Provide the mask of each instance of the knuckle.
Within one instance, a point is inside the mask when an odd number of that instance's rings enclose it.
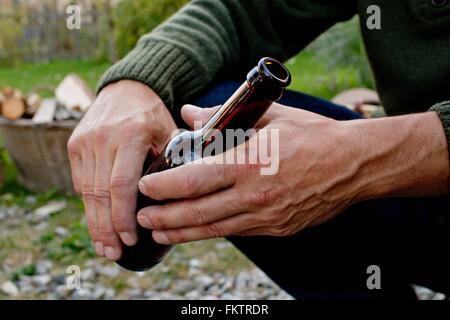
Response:
[[[224,232],[223,231],[217,224],[218,223],[212,223],[208,225],[207,224],[206,229],[207,235],[211,237],[212,238],[219,238],[224,236]]]
[[[107,200],[108,202],[110,199],[110,191],[109,189],[104,187],[100,187],[96,186],[94,192],[94,196],[96,200],[102,202]]]
[[[182,232],[179,230],[172,230],[171,232],[167,232],[166,235],[170,243],[182,243],[187,242],[187,239],[183,232]]]
[[[216,167],[216,170],[219,170],[218,175],[220,175],[223,180],[234,179],[236,179],[238,168],[238,166],[232,165],[221,165]]]
[[[146,130],[147,124],[147,123],[144,119],[138,118],[132,118],[134,119],[130,119],[123,124],[123,127],[124,131],[129,133],[132,132],[141,132],[144,130]]]
[[[165,221],[164,217],[156,212],[155,212],[148,216],[151,222],[152,228],[158,230],[162,230],[166,229],[167,225],[166,221]]]
[[[95,195],[91,188],[84,186],[81,187],[81,192],[82,196],[85,201],[91,201],[95,199]]]
[[[184,194],[188,197],[190,196],[194,196],[198,191],[198,185],[196,182],[197,179],[196,178],[189,174],[187,174],[181,186]]]
[[[98,230],[101,237],[104,241],[109,241],[110,243],[115,241],[115,231],[112,226],[108,225],[100,225]]]
[[[244,198],[244,203],[252,207],[263,207],[272,204],[272,203],[274,199],[272,192],[269,190],[260,189],[262,190],[250,191]]]
[[[92,131],[83,130],[78,132],[73,133],[69,140],[69,141],[72,140],[72,142],[75,146],[76,147],[81,148],[81,147],[89,144],[91,140],[91,135]]]
[[[97,145],[104,145],[108,140],[108,138],[110,134],[108,130],[108,127],[104,126],[99,126],[95,131],[93,135],[94,140]]]
[[[203,225],[207,222],[204,216],[198,206],[193,203],[189,205],[190,211],[190,216],[192,221],[194,225]]]
[[[79,139],[75,137],[72,134],[72,137],[70,137],[67,143],[67,148],[69,156],[76,156],[79,154],[80,150],[80,144]]]
[[[132,220],[131,220],[129,215],[122,213],[114,212],[113,210],[112,215],[112,221],[114,228],[117,232],[122,232],[131,230],[133,227]]]
[[[271,204],[273,200],[272,193],[270,190],[258,190],[255,195],[256,199],[260,205],[261,206],[266,206]]]
[[[112,176],[110,180],[110,184],[109,188],[111,193],[120,193],[128,190],[132,187],[138,188],[137,187],[137,182],[135,179],[131,179],[127,177],[116,176]]]

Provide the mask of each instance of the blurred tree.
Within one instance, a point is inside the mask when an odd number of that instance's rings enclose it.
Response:
[[[122,0],[114,10],[114,15],[115,33],[117,49],[119,56],[122,57],[130,51],[134,47],[141,36],[149,32],[154,28],[165,20],[187,3],[190,0]]]
[[[23,53],[17,43],[17,39],[22,35],[22,12],[8,12],[4,13],[6,18],[0,19],[0,65],[14,65],[18,63],[22,58]]]

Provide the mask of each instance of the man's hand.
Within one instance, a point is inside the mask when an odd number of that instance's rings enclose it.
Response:
[[[339,122],[308,112],[274,104],[259,125],[265,129],[279,129],[280,137],[279,160],[279,172],[271,176],[260,175],[260,165],[230,164],[210,164],[218,161],[201,161],[144,177],[139,184],[140,191],[156,200],[175,200],[169,204],[144,208],[138,213],[138,222],[144,227],[153,229],[153,237],[158,243],[171,244],[232,235],[258,235],[289,236],[307,227],[326,222],[353,203],[367,199],[391,196],[421,196],[447,194],[448,190],[449,168],[446,141],[442,126],[435,113],[430,113],[383,119]],[[194,120],[206,120],[212,111],[185,107],[182,114],[185,120],[191,127]],[[255,143],[248,143],[232,150],[237,153],[257,156],[258,150],[254,149]],[[264,139],[259,134],[250,139]]]
[[[121,255],[121,241],[127,245],[134,245],[137,240],[135,211],[138,180],[141,176],[144,162],[149,151],[160,152],[176,127],[171,115],[159,97],[146,86],[138,82],[125,80],[108,86],[102,90],[96,100],[75,130],[70,139],[68,145],[74,188],[83,198],[89,230],[94,243],[97,254],[104,256],[110,260],[118,260]]]

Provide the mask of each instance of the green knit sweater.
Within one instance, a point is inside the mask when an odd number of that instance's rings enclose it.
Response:
[[[450,145],[450,0],[444,0],[274,0],[193,0],[170,19],[148,34],[142,37],[134,50],[107,71],[100,83],[99,90],[111,83],[124,79],[138,80],[151,87],[174,113],[178,113],[180,106],[194,98],[214,80],[220,77],[242,77],[261,57],[270,56],[284,60],[296,54],[318,36],[337,22],[348,20],[356,14],[360,16],[362,34],[376,81],[377,89],[388,114],[393,115],[435,110],[440,116]],[[370,30],[365,23],[370,16],[366,11],[370,5],[377,5],[381,10],[381,29]]]

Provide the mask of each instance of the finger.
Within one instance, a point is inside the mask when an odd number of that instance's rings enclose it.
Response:
[[[285,107],[277,103],[273,103],[267,111],[263,116],[258,122],[255,127],[256,129],[260,129],[265,127],[270,123],[278,116],[283,112]]]
[[[247,209],[245,202],[241,201],[240,195],[233,189],[226,189],[226,190],[204,196],[196,199],[173,202],[165,205],[148,207],[141,210],[138,214],[138,221],[140,225],[148,229],[163,230],[190,227],[203,225],[222,220],[225,218],[232,216]]]
[[[90,234],[97,254],[103,257],[104,253],[104,249],[101,236],[96,212],[94,192],[94,177],[95,157],[93,153],[86,151],[82,153],[81,161],[82,160],[81,192],[84,205],[88,228]]]
[[[195,122],[199,122],[203,125],[209,120],[220,107],[221,106],[217,106],[212,108],[201,108],[191,105],[185,105],[181,110],[181,114],[183,119],[187,125],[194,129],[195,125]]]
[[[282,237],[286,237],[292,235],[305,229],[305,228],[309,225],[305,224],[299,228],[295,228],[295,232],[290,232],[293,230],[286,230],[286,227],[270,225],[265,224],[267,225],[262,225],[246,230],[243,231],[235,235],[240,236],[265,236]]]
[[[200,122],[204,126],[211,118],[220,108],[222,106],[218,106],[210,108],[201,108],[193,105],[184,105],[181,111],[182,118],[189,127],[194,128],[196,122]],[[276,116],[285,111],[285,107],[277,103],[274,103],[257,123],[256,128],[262,128],[272,121]]]
[[[210,239],[224,237],[240,233],[255,225],[255,215],[251,213],[242,213],[220,221],[205,225],[193,227],[168,230],[161,230],[153,231],[152,236],[155,241],[161,244],[173,244],[189,242],[193,241]]]
[[[138,181],[142,174],[142,170],[146,155],[145,149],[137,146],[128,146],[120,147],[117,151],[115,159],[110,182],[112,211],[112,219],[115,230],[118,232],[122,240],[126,245],[131,246],[135,244],[138,238],[137,231],[137,224],[135,211],[138,188]]]
[[[234,235],[241,236],[261,236],[263,235],[270,236],[268,235],[272,236],[275,234],[267,227],[255,227],[257,228],[253,228],[246,230],[245,230]]]
[[[235,183],[236,175],[236,165],[198,163],[182,166],[165,171],[156,173],[143,177],[139,183],[139,190],[145,195],[153,199],[160,200],[190,198],[201,196],[231,186]]]
[[[113,164],[114,156],[113,152],[108,148],[106,143],[97,144],[95,152],[95,162],[96,162],[94,190],[95,202],[97,216],[106,258],[112,261],[116,260],[120,257],[121,251],[121,243],[115,231],[112,220],[111,203],[111,196],[109,184]]]

